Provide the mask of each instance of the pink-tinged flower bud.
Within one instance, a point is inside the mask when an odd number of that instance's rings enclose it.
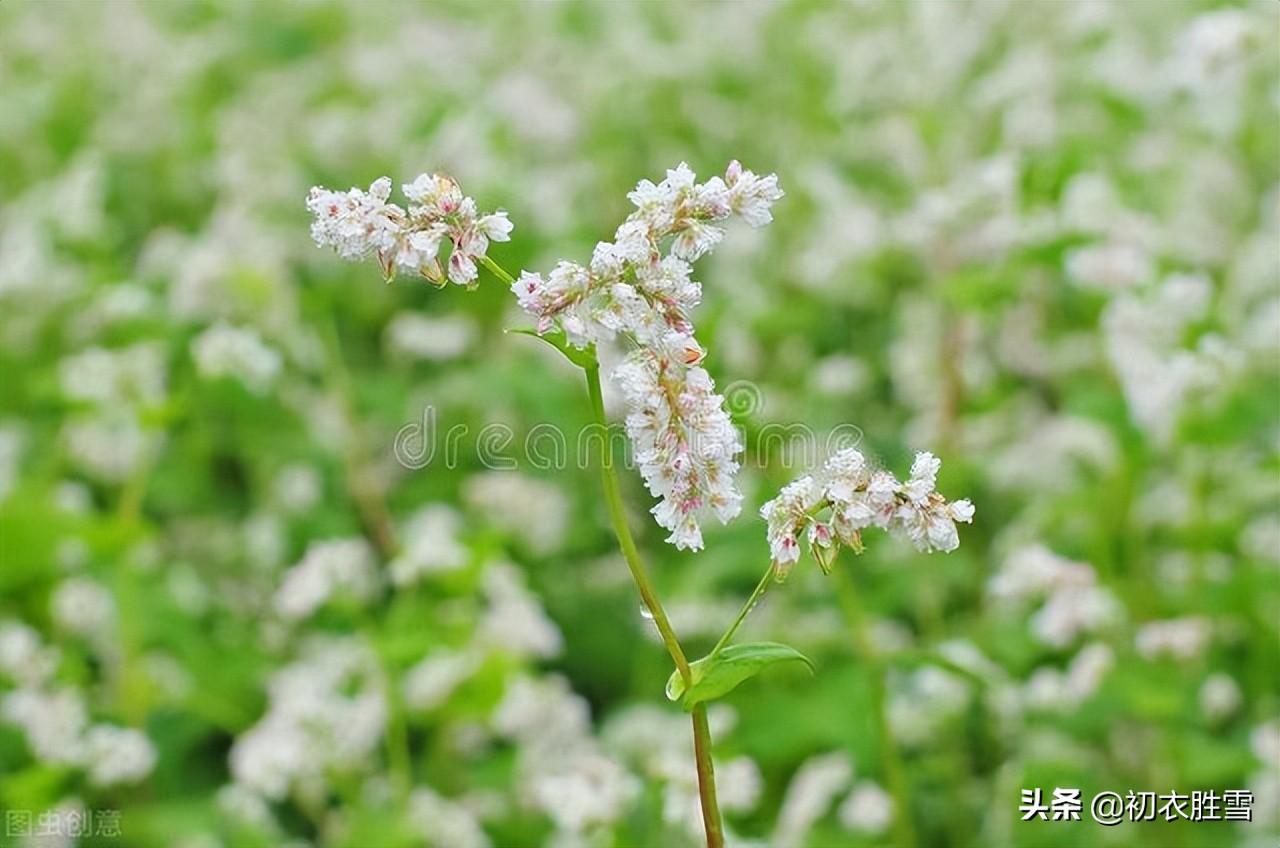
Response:
[[[726,170],[725,182],[729,187],[733,187],[741,176],[743,170],[740,162],[735,159],[730,162]]]

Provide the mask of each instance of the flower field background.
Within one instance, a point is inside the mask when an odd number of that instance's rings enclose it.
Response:
[[[340,262],[309,239],[308,188],[367,186],[383,174],[449,173],[484,210],[505,209],[516,229],[488,253],[505,268],[547,272],[562,255],[585,258],[631,210],[626,192],[682,162],[709,176],[737,158],[785,188],[766,229],[737,225],[700,265],[699,341],[742,440],[743,515],[704,526],[704,551],[676,550],[646,512],[653,503],[634,467],[621,472],[632,525],[681,639],[701,656],[732,620],[771,558],[760,507],[850,431],[877,466],[906,470],[918,450],[943,458],[938,487],[976,505],[955,552],[926,554],[887,538],[823,571],[806,555],[744,625],[752,638],[787,642],[814,659],[817,673],[786,665],[745,683],[710,708],[720,800],[732,846],[1274,846],[1280,822],[1280,4],[1179,2],[639,3],[25,2],[0,2],[0,798],[6,846],[682,846],[703,838],[686,715],[662,693],[672,666],[628,579],[581,436],[591,419],[579,374],[535,338],[509,287],[481,268],[475,292]],[[1252,821],[1122,821],[1021,821],[1022,789],[1252,792]]]

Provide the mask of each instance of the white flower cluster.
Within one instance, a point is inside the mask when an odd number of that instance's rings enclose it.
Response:
[[[536,318],[539,334],[561,328],[571,344],[580,347],[622,336],[635,346],[613,375],[630,405],[627,427],[642,474],[651,493],[663,501],[652,510],[659,524],[672,533],[667,540],[681,549],[702,548],[699,512],[707,507],[725,522],[739,513],[741,496],[734,484],[741,443],[709,375],[699,364],[706,353],[694,337],[689,312],[701,301],[701,285],[691,278],[691,263],[712,249],[725,233],[717,224],[736,213],[754,228],[771,222],[770,206],[783,195],[775,175],[760,177],[733,161],[724,176],[697,183],[695,174],[683,162],[657,184],[644,179],[628,197],[637,208],[615,232],[614,241],[598,243],[588,267],[562,260],[546,277],[525,271],[511,286],[522,308]],[[663,256],[662,246],[669,237],[671,254]]]
[[[471,285],[478,275],[477,261],[485,256],[490,241],[507,241],[513,226],[504,210],[479,216],[475,200],[464,195],[455,180],[444,175],[422,174],[401,188],[410,203],[406,208],[388,202],[392,184],[389,177],[378,178],[366,192],[354,187],[345,193],[313,186],[307,198],[307,209],[316,217],[310,232],[317,245],[333,247],[343,259],[359,260],[374,254],[388,280],[399,270],[420,273],[435,284],[444,285],[446,273],[441,264],[440,250],[446,239],[452,244],[447,261],[447,278],[456,284]]]
[[[491,720],[498,735],[513,740],[519,747],[517,778],[526,804],[546,814],[555,823],[560,839],[549,844],[579,844],[590,832],[621,817],[641,790],[640,781],[601,748],[591,733],[590,708],[584,699],[572,692],[564,678],[553,675],[538,679],[521,676],[510,683]]]
[[[382,737],[386,719],[385,687],[374,652],[365,644],[352,638],[317,638],[305,645],[299,660],[275,673],[268,686],[270,707],[258,723],[236,739],[230,753],[230,769],[236,782],[260,797],[280,801],[292,791],[322,780],[331,770],[351,770],[366,765]]]
[[[1044,604],[1029,618],[1032,632],[1040,643],[1056,648],[1066,648],[1084,634],[1095,633],[1118,620],[1123,609],[1113,594],[1097,583],[1095,571],[1089,564],[1065,559],[1039,544],[1019,548],[1008,556],[1001,569],[988,583],[988,593],[994,598],[1019,607],[1036,598],[1044,598]]]
[[[955,522],[971,522],[975,509],[968,499],[949,502],[935,490],[940,461],[928,452],[917,453],[908,481],[903,483],[884,470],[872,470],[861,453],[854,448],[845,448],[831,456],[817,476],[805,475],[785,486],[777,497],[761,506],[761,515],[768,523],[768,540],[779,579],[783,578],[800,556],[800,534],[806,533],[811,552],[826,571],[842,544],[860,553],[862,549],[861,530],[874,526],[909,540],[920,552],[953,551],[960,544]],[[824,521],[818,517],[827,509],[830,516]]]
[[[0,679],[7,678],[18,686],[0,698],[0,719],[21,729],[33,754],[41,761],[83,768],[91,784],[101,787],[137,783],[150,774],[158,756],[148,736],[138,730],[105,723],[90,724],[83,693],[72,686],[56,686],[52,680],[58,659],[58,649],[43,645],[36,631],[21,622],[0,621]]]

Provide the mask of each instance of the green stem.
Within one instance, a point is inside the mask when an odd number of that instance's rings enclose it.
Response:
[[[708,848],[722,848],[724,841],[723,831],[717,799],[711,750],[711,739],[705,702],[699,702],[693,708],[692,715],[695,755],[699,787],[699,796]]]
[[[677,637],[657,596],[626,521],[618,478],[611,459],[607,453],[602,457],[601,471],[605,498],[612,526],[629,569],[646,608],[651,615],[665,645],[686,685],[691,684],[689,664]],[[602,428],[607,428],[598,365],[592,365],[584,368],[595,423]]]
[[[870,689],[873,718],[880,744],[881,765],[894,801],[894,844],[900,848],[915,848],[916,839],[911,819],[909,792],[901,758],[889,724],[886,706],[886,663],[874,648],[866,626],[866,619],[858,600],[852,574],[845,569],[835,569],[837,594],[851,630],[857,654],[869,670],[871,679]]]
[[[627,524],[618,477],[606,448],[601,463],[601,474],[606,503],[614,533],[636,586],[686,687],[692,687],[692,678],[688,660],[660,602]],[[711,748],[712,742],[704,703],[698,703],[692,711],[693,736],[701,805],[708,848],[724,848],[724,839],[720,813],[717,804]],[[586,378],[592,413],[595,423],[607,432],[608,423],[605,415],[598,363],[592,360],[582,365]],[[505,283],[512,284],[516,278],[487,256],[481,256],[480,261],[487,269]]]
[[[499,265],[486,255],[480,257],[480,263],[505,283],[510,284],[514,282],[515,278]]]
[[[605,498],[614,531],[636,586],[687,688],[692,685],[689,663],[656,593],[627,524],[617,475],[607,451],[602,457],[601,470]],[[724,841],[720,813],[717,804],[711,748],[712,743],[704,704],[698,703],[692,711],[693,736],[701,805],[708,848],[722,848]],[[595,424],[607,429],[598,365],[592,363],[584,368]]]
[[[773,582],[774,570],[773,564],[771,562],[769,567],[761,578],[751,595],[742,607],[734,621],[713,648],[709,656],[716,656],[730,641],[742,623],[768,589],[769,585]]]

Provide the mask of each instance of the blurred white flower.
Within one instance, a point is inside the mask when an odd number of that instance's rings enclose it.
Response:
[[[560,486],[550,481],[511,471],[490,471],[468,476],[462,485],[462,496],[467,505],[486,521],[517,538],[535,554],[546,555],[560,549],[572,519],[571,503]]]
[[[1135,638],[1135,646],[1139,654],[1150,661],[1163,657],[1185,662],[1194,659],[1203,653],[1209,642],[1212,630],[1209,620],[1201,616],[1187,616],[1149,622],[1138,628]]]
[[[462,521],[457,512],[445,504],[429,504],[419,509],[406,521],[402,535],[402,550],[389,564],[391,579],[398,586],[410,585],[427,575],[451,572],[465,567],[469,559],[469,553],[458,537]]]
[[[312,542],[303,558],[286,572],[274,600],[275,609],[284,619],[296,621],[308,617],[334,596],[344,594],[365,602],[378,591],[380,579],[375,567],[374,553],[369,544],[359,537]]]
[[[50,603],[51,615],[56,624],[66,631],[83,636],[97,639],[108,635],[115,622],[116,608],[114,598],[106,588],[92,579],[85,577],[73,577],[61,582],[53,592]]]
[[[123,402],[154,403],[164,396],[166,377],[162,351],[158,345],[144,342],[129,347],[111,350],[97,347],[63,358],[59,364],[59,375],[62,392],[70,399],[101,404],[118,404]]]
[[[266,392],[282,370],[282,359],[279,353],[264,343],[256,331],[250,328],[240,328],[220,323],[207,329],[192,341],[191,351],[200,375],[206,378],[230,377],[236,379],[252,392],[259,394]]]
[[[479,663],[475,655],[465,651],[458,652],[437,648],[405,672],[402,685],[405,701],[409,706],[421,710],[430,710],[445,702],[455,689],[477,669]]]
[[[491,649],[506,652],[514,655],[545,659],[556,656],[563,647],[563,639],[557,626],[548,618],[536,596],[528,591],[519,572],[511,565],[500,563],[488,566],[482,580],[489,606],[480,620],[478,638]]]
[[[432,361],[445,361],[459,357],[473,344],[476,332],[473,322],[465,316],[429,317],[413,312],[405,311],[393,316],[384,333],[384,342],[389,354],[405,358]]]
[[[1201,712],[1207,721],[1216,724],[1235,714],[1243,703],[1243,693],[1233,677],[1223,672],[1215,672],[1207,677],[1199,690],[1198,699]]]
[[[853,775],[853,766],[847,754],[837,752],[813,757],[803,762],[788,784],[771,841],[778,845],[801,845],[814,824],[828,812],[837,796],[847,787]]]
[[[367,767],[371,753],[382,739],[386,718],[384,686],[377,659],[370,648],[352,637],[315,637],[305,644],[299,659],[275,672],[268,685],[269,703],[267,713],[252,727],[237,738],[228,757],[234,781],[271,800],[281,800],[306,781],[321,778],[331,770],[346,771]]]
[[[1080,650],[1068,665],[1065,671],[1047,667],[1035,669],[1023,689],[1022,698],[1028,708],[1061,712],[1073,710],[1093,695],[1099,687],[1105,675],[1114,664],[1114,653],[1103,643],[1091,643]]]
[[[884,833],[892,821],[893,813],[893,798],[874,781],[864,780],[858,782],[838,810],[839,820],[845,827],[856,832],[874,836]]]
[[[423,786],[414,789],[409,798],[408,819],[431,848],[489,848],[491,843],[474,814],[461,804],[437,794],[433,789]]]
[[[86,765],[90,781],[97,786],[108,786],[137,783],[150,774],[157,757],[156,750],[146,735],[136,729],[100,724],[89,729],[84,740]]]

